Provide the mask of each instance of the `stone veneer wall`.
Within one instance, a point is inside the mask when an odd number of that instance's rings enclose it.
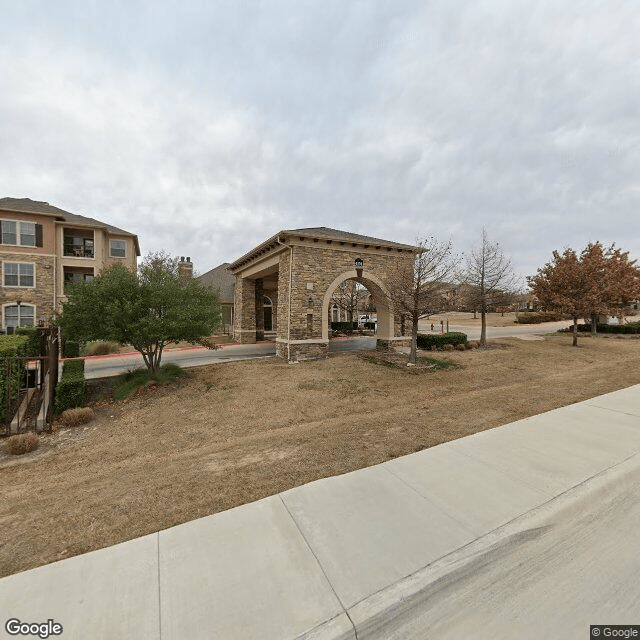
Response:
[[[234,300],[235,315],[234,320],[234,339],[239,342],[245,344],[251,344],[256,342],[255,290],[255,282],[249,279],[237,277],[236,282]],[[246,329],[250,327],[253,329]]]
[[[15,303],[18,299],[24,304],[30,304],[35,305],[35,324],[42,318],[49,320],[54,311],[54,285],[55,263],[54,257],[23,253],[7,253],[3,252],[0,256],[1,262],[19,262],[35,264],[35,288],[17,287],[4,287],[4,273],[0,274],[0,307],[6,304]]]
[[[353,271],[355,259],[361,257],[364,261],[363,278],[366,282],[368,272],[387,285],[390,278],[390,264],[413,260],[413,254],[382,251],[370,252],[365,249],[341,250],[316,246],[299,246],[295,245],[293,249],[293,267],[291,333],[291,340],[314,339],[322,339],[322,307],[325,293],[336,277],[345,272]],[[385,304],[382,294],[366,283],[372,294],[375,304],[379,308]],[[280,283],[288,285],[288,263],[285,279],[283,276],[281,260]],[[400,319],[397,315],[395,323],[395,335],[400,336]],[[308,314],[312,314],[312,330],[308,332]],[[313,289],[307,289],[307,283],[312,283]],[[310,296],[313,304],[307,303]]]

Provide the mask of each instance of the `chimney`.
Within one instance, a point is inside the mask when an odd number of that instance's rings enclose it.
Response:
[[[179,274],[185,283],[186,282],[193,277],[193,265],[189,256],[185,259],[182,255],[178,266],[179,268]]]

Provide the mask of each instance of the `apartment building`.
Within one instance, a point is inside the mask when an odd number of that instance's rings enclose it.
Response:
[[[12,333],[17,327],[47,324],[54,313],[60,311],[65,297],[65,285],[70,282],[89,281],[104,268],[116,262],[135,270],[140,252],[137,235],[94,219],[68,212],[44,202],[4,197],[0,199],[0,285],[1,329],[3,333]]]

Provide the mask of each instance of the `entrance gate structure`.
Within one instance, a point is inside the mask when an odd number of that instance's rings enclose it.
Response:
[[[321,227],[281,231],[256,247],[231,264],[228,269],[236,276],[234,311],[234,338],[242,343],[254,343],[265,337],[265,300],[270,304],[271,325],[276,335],[276,352],[278,356],[294,361],[327,356],[329,348],[329,322],[332,294],[344,280],[353,280],[365,286],[369,291],[377,311],[377,348],[386,348],[408,344],[410,338],[403,336],[401,317],[395,312],[389,295],[393,274],[414,261],[418,247],[327,228]]]

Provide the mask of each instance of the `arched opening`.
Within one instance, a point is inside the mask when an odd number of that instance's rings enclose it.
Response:
[[[24,327],[35,326],[35,306],[30,304],[20,303],[11,303],[3,305],[3,321],[4,329],[7,334],[13,334],[15,330],[20,327]]]
[[[376,309],[375,315],[376,319],[376,338],[378,342],[392,340],[394,336],[394,317],[392,305],[386,287],[382,281],[372,274],[365,274],[360,278],[355,270],[344,272],[334,279],[328,288],[324,296],[322,311],[322,339],[329,341],[329,323],[333,313],[335,305],[334,294],[343,283],[351,281],[360,285],[368,292],[367,305]]]

